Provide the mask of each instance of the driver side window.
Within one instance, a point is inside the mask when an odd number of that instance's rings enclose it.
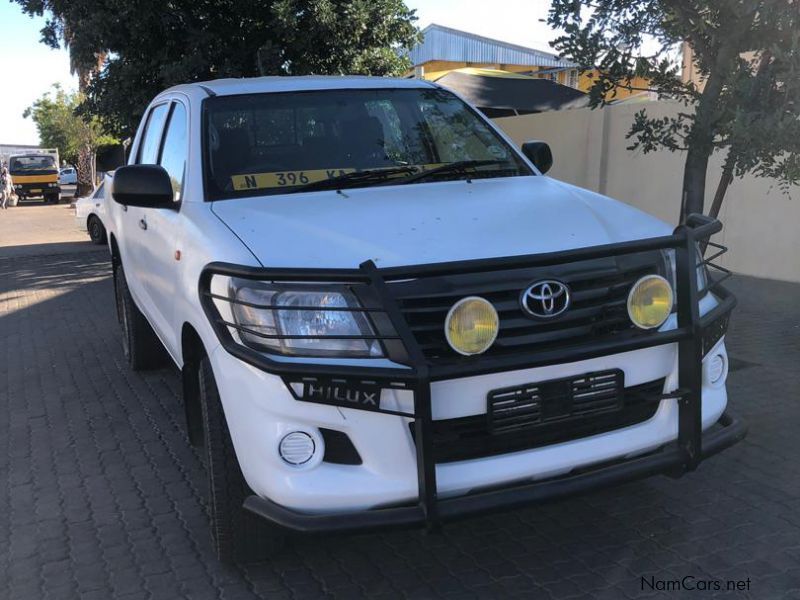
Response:
[[[181,102],[174,102],[165,133],[159,163],[167,172],[171,180],[175,202],[181,202],[188,148],[187,135],[186,110]]]

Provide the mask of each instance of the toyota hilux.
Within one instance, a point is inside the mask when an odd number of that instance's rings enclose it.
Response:
[[[675,228],[625,204],[545,176],[554,159],[547,143],[531,140],[518,149],[498,127],[450,91],[421,80],[357,77],[281,77],[213,81],[176,86],[158,95],[147,109],[125,162],[105,183],[111,197],[106,222],[125,357],[135,371],[160,365],[168,357],[181,369],[188,438],[201,449],[207,471],[212,541],[221,560],[237,560],[276,550],[286,531],[339,532],[403,526],[439,527],[446,521],[495,510],[507,510],[656,474],[680,475],[744,437],[744,423],[727,413],[725,333],[735,298],[720,284],[727,272],[712,261],[725,249],[708,239],[722,228],[718,221],[696,214]]]

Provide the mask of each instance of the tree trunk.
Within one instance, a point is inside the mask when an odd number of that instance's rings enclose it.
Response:
[[[89,195],[94,190],[93,171],[93,152],[91,146],[87,143],[82,143],[79,149],[78,158],[78,164],[76,165],[77,175],[77,183],[76,196],[81,197]],[[90,80],[91,71],[86,68],[78,68],[78,86],[80,94],[84,97],[87,92]]]
[[[694,121],[689,136],[682,191],[680,222],[683,223],[688,215],[694,213],[703,213],[706,175],[709,159],[714,150],[715,127],[719,109],[718,103],[733,62],[739,54],[730,44],[723,44],[717,52],[703,91],[696,106]]]
[[[730,70],[730,61],[735,59],[738,55],[730,46],[724,45],[719,51],[697,107],[685,164],[680,222],[693,212],[702,213],[704,206],[705,185],[706,173],[710,157],[714,149],[715,114],[718,109],[716,104],[722,92],[725,80],[724,75]],[[736,152],[735,147],[731,147],[715,195],[709,215],[717,217],[726,192],[732,181]],[[752,108],[758,100],[760,91],[764,84],[763,75],[769,67],[772,57],[770,50],[765,50],[760,57],[757,73],[757,83],[743,104]]]
[[[699,148],[689,148],[686,156],[682,192],[682,202],[680,218],[682,223],[689,214],[696,213],[703,213],[706,181],[706,175],[710,154]]]
[[[709,216],[716,219],[718,217],[725,195],[733,180],[733,169],[734,161],[729,158],[726,162],[716,190],[714,198],[709,212]]]
[[[718,183],[714,198],[708,214],[712,218],[717,219],[719,214],[725,195],[733,180],[734,174],[734,166],[736,162],[733,150],[730,150],[725,163],[722,174]],[[704,257],[709,240],[705,239],[700,243],[701,253]]]
[[[80,197],[85,196],[90,194],[94,188],[92,161],[93,153],[90,146],[83,144],[79,150],[77,169],[77,187],[76,196]]]
[[[736,164],[738,154],[737,147],[735,144],[730,147],[709,213],[712,218],[718,218],[719,213],[726,193],[733,181],[734,175],[734,168]],[[744,103],[750,110],[756,110],[759,97],[766,80],[765,74],[772,60],[772,54],[770,50],[764,50],[760,58],[756,76],[756,83],[751,90],[750,95]]]

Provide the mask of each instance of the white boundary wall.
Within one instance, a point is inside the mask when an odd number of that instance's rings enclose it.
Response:
[[[677,222],[680,204],[684,154],[664,151],[647,154],[625,149],[632,143],[625,138],[636,112],[645,107],[649,116],[671,115],[686,109],[680,105],[664,102],[613,105],[599,110],[581,109],[495,119],[496,123],[518,144],[530,139],[539,139],[549,143],[554,153],[554,166],[548,175],[626,202],[673,224]],[[743,179],[736,179],[728,191],[720,215],[725,230],[713,239],[730,247],[723,264],[739,273],[800,283],[800,187],[793,188],[787,196],[774,181],[747,176]],[[710,206],[721,170],[721,156],[712,158],[708,173],[706,207]]]

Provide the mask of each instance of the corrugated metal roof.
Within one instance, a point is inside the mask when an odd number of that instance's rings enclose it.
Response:
[[[410,50],[409,57],[415,66],[434,60],[482,63],[491,63],[553,67],[568,67],[576,65],[568,61],[559,59],[556,55],[541,51],[481,36],[435,24],[431,24],[422,31],[424,41]]]

